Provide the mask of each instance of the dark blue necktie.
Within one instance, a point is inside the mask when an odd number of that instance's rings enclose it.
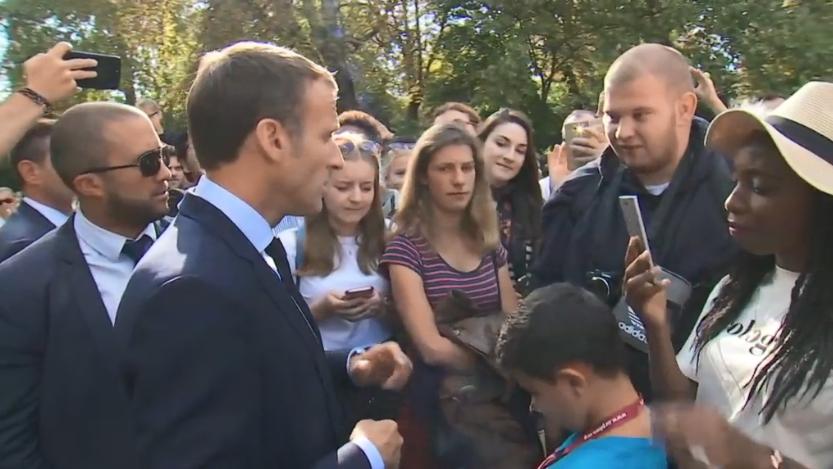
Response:
[[[308,306],[298,290],[293,278],[291,270],[287,259],[287,255],[284,247],[279,238],[274,238],[265,250],[265,253],[273,259],[282,282],[289,292],[293,301],[300,311],[307,325],[315,337],[320,341],[320,336],[316,329],[313,325],[314,321],[309,311]]]
[[[145,234],[136,240],[127,240],[123,246],[122,253],[131,258],[137,265],[139,261],[151,247],[153,243],[153,239]]]
[[[287,254],[281,241],[277,237],[272,240],[265,250],[266,254],[270,256],[274,261],[279,275],[282,281],[291,291],[295,289],[295,286],[290,267],[287,260]]]

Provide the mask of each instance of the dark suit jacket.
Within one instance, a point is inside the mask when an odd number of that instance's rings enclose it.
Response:
[[[55,225],[40,213],[25,202],[21,202],[16,213],[14,213],[0,229],[0,262],[4,261],[15,254],[19,252],[55,228]]]
[[[325,354],[314,321],[308,326],[302,314],[310,314],[299,295],[291,295],[241,231],[218,209],[198,197],[188,193],[180,206],[179,216],[137,266],[120,305],[116,327],[119,340],[126,344],[125,378],[137,429],[137,442],[143,468],[229,468],[242,469],[369,468],[369,463],[357,445],[345,444],[348,437],[335,391],[336,381],[346,382],[346,353]]]
[[[0,405],[0,468],[28,469],[55,468],[78,469],[105,468],[137,468],[128,421],[128,403],[118,374],[114,331],[98,290],[81,251],[71,219],[65,225],[42,238],[0,266]]]

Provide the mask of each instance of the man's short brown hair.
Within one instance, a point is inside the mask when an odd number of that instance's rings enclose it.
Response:
[[[304,96],[310,82],[320,79],[329,80],[335,88],[335,82],[330,72],[301,55],[289,49],[265,43],[240,42],[218,51],[208,53],[203,57],[195,80],[190,90],[187,102],[189,130],[200,164],[206,169],[210,170],[235,160],[241,145],[262,119],[269,118],[279,121],[293,133],[301,131]]]
[[[435,109],[432,116],[432,120],[449,111],[457,111],[467,115],[471,124],[476,127],[481,123],[481,118],[478,112],[468,105],[460,102],[447,102]]]
[[[49,155],[49,142],[55,120],[49,119],[41,119],[27,131],[10,152],[10,162],[13,169],[18,184],[22,187],[24,182],[17,165],[24,160],[31,161],[41,166]]]

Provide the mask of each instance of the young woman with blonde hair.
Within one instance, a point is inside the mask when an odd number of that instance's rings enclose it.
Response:
[[[320,331],[325,350],[345,350],[374,345],[391,339],[392,333],[386,318],[387,300],[389,289],[387,280],[378,272],[379,262],[384,249],[387,230],[381,204],[379,155],[380,146],[361,135],[349,133],[336,136],[335,140],[344,158],[343,167],[332,172],[325,192],[322,212],[305,219],[304,226],[282,232],[279,236],[287,252],[287,259],[301,294],[309,305]],[[396,416],[397,396],[378,390],[358,389],[345,393],[346,406],[354,423],[363,418],[390,418]]]

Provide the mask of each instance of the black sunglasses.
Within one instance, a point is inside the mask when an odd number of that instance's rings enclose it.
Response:
[[[169,150],[165,146],[142,153],[136,159],[136,163],[132,164],[104,167],[98,167],[86,170],[79,174],[88,174],[99,173],[128,168],[139,168],[143,177],[152,177],[158,174],[161,169],[163,162],[167,167]]]
[[[369,157],[378,157],[381,147],[378,143],[371,141],[363,141],[357,145],[352,140],[341,140],[336,142],[343,157],[356,151],[358,151],[362,156]]]

